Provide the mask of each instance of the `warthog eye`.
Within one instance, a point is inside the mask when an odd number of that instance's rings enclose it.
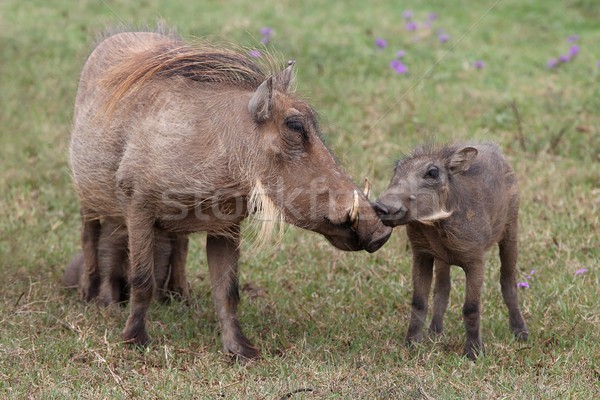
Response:
[[[297,118],[290,118],[285,121],[285,123],[287,128],[302,135],[306,135],[305,128],[302,120],[301,120]]]
[[[434,166],[430,166],[428,169],[426,174],[425,177],[431,179],[437,179],[439,176],[439,171],[438,167]]]

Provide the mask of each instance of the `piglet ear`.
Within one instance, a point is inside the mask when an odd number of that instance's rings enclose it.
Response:
[[[248,104],[248,110],[256,122],[263,122],[270,118],[272,109],[273,97],[273,77],[270,77],[262,83],[255,91]]]
[[[461,172],[467,171],[470,167],[477,156],[478,152],[474,147],[465,147],[453,153],[450,158],[448,164],[448,168],[451,174],[455,174]]]
[[[295,64],[295,60],[289,60],[288,63],[288,67],[286,68],[278,74],[277,74],[275,78],[276,82],[276,86],[279,91],[283,93],[288,93],[289,90],[294,78],[294,73],[293,69]]]

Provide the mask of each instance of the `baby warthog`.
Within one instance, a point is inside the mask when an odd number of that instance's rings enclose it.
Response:
[[[277,221],[285,221],[320,234],[341,250],[374,252],[386,242],[392,230],[382,224],[363,193],[342,170],[321,140],[316,111],[293,92],[293,61],[282,71],[268,71],[243,51],[207,44],[189,45],[176,36],[150,32],[127,32],[110,36],[99,43],[86,62],[80,79],[74,112],[70,157],[74,182],[80,202],[83,226],[81,237],[85,267],[80,280],[80,290],[85,299],[95,298],[99,289],[98,246],[102,221],[109,220],[126,227],[129,255],[130,313],[122,336],[128,343],[145,344],[149,339],[146,328],[146,315],[156,287],[156,240],[162,234],[184,235],[201,231],[207,232],[206,249],[214,302],[220,325],[224,351],[248,358],[258,357],[259,352],[242,333],[237,315],[239,294],[237,274],[240,244],[240,223],[250,214],[258,214],[266,235]],[[275,61],[266,59],[265,65],[275,65]]]
[[[129,300],[129,282],[130,268],[129,261],[127,228],[110,220],[102,221],[97,251],[99,277],[94,290],[98,292],[97,299],[99,303],[104,306]],[[173,295],[186,301],[189,297],[189,290],[185,274],[185,264],[187,256],[188,244],[187,236],[166,233],[157,231],[155,235],[154,248],[154,274],[158,300],[165,300]],[[84,256],[82,252],[76,254],[66,268],[63,277],[63,284],[68,287],[80,287],[83,273],[84,273]]]
[[[465,271],[467,288],[463,311],[466,333],[465,354],[472,360],[484,349],[480,334],[480,299],[484,276],[484,254],[493,244],[498,244],[501,263],[501,285],[503,298],[508,308],[510,329],[518,339],[526,340],[528,336],[527,326],[519,310],[516,282],[517,242],[519,196],[516,176],[495,144],[475,144],[466,146],[424,147],[416,148],[410,156],[398,162],[390,185],[373,205],[386,225],[391,226],[406,225],[413,256],[413,290],[411,318],[406,339],[407,343],[422,340],[422,328],[427,314],[429,294],[435,260],[435,280],[433,312],[430,328],[431,333],[441,333],[443,329],[443,317],[448,304],[450,289],[450,265],[458,265]]]

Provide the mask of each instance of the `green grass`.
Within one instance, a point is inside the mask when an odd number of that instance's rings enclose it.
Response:
[[[422,398],[426,399],[553,398],[593,399],[600,397],[600,239],[600,69],[595,65],[600,58],[600,6],[591,0],[547,2],[507,0],[496,2],[442,1],[402,3],[394,1],[207,2],[144,0],[136,6],[125,0],[87,1],[2,1],[0,5],[0,271],[0,398],[278,398],[302,388],[290,398]],[[202,234],[193,238],[188,266],[193,295],[191,305],[153,303],[150,314],[151,347],[137,351],[118,342],[128,308],[102,309],[83,303],[75,292],[60,288],[61,271],[79,246],[79,213],[67,163],[70,123],[78,76],[96,34],[106,26],[118,24],[151,25],[161,17],[187,37],[209,36],[248,46],[256,45],[262,25],[276,29],[270,48],[298,62],[297,88],[319,110],[328,144],[357,182],[368,173],[378,194],[388,184],[394,159],[424,141],[493,140],[501,145],[516,170],[521,185],[520,268],[522,279],[535,268],[529,289],[520,291],[522,308],[531,332],[526,345],[512,340],[499,289],[499,263],[494,250],[489,254],[483,300],[482,332],[487,353],[474,364],[460,356],[464,337],[461,312],[465,275],[457,268],[453,270],[453,290],[446,320],[446,335],[437,342],[426,342],[409,351],[403,344],[410,307],[410,254],[403,230],[398,228],[386,246],[375,254],[342,253],[330,247],[321,236],[290,227],[283,241],[265,253],[255,254],[245,242],[241,267],[242,303],[239,316],[245,332],[263,351],[263,359],[249,364],[232,364],[220,351],[218,327],[211,300]],[[410,8],[420,22],[433,10],[440,15],[432,31],[420,31],[417,43],[404,29],[403,8]],[[550,71],[545,61],[568,50],[567,37],[579,33],[581,50],[575,61]],[[387,65],[399,49],[407,51],[408,76],[397,76]],[[452,38],[445,46],[437,42],[436,28],[443,28]],[[381,52],[372,45],[376,37],[386,37],[391,46]],[[478,72],[471,67],[474,60],[483,59],[487,66]],[[574,275],[578,268],[589,268],[587,274]]]

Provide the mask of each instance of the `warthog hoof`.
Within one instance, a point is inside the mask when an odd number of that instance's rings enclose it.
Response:
[[[150,338],[146,330],[144,323],[129,323],[129,320],[127,324],[121,335],[123,341],[128,344],[140,346],[146,346],[150,342]]]
[[[230,353],[230,354],[236,361],[244,363],[252,360],[259,359],[260,357],[260,349],[259,349],[255,347],[247,347],[243,349],[240,349],[240,353]]]
[[[228,340],[223,343],[224,348],[224,352],[233,356],[236,360],[241,361],[247,361],[255,359],[260,358],[260,349],[253,345],[244,335],[240,333],[236,338],[236,340]]]
[[[464,354],[465,356],[472,361],[475,361],[479,356],[484,354],[484,347],[482,342],[478,343],[474,342],[470,343],[469,342],[465,345]]]
[[[101,280],[99,273],[90,276],[85,274],[81,276],[79,291],[82,297],[85,301],[90,302],[95,299],[98,295],[100,290]]]
[[[429,328],[429,332],[431,336],[437,337],[442,335],[443,331],[443,324],[435,321],[432,321],[430,326]]]
[[[169,304],[173,300],[179,301],[185,303],[183,304],[190,305],[190,293],[188,287],[175,287],[177,288],[159,289],[157,297],[159,301],[165,304]]]
[[[520,341],[527,341],[528,339],[528,331],[526,330],[514,330],[513,333],[516,339]]]

